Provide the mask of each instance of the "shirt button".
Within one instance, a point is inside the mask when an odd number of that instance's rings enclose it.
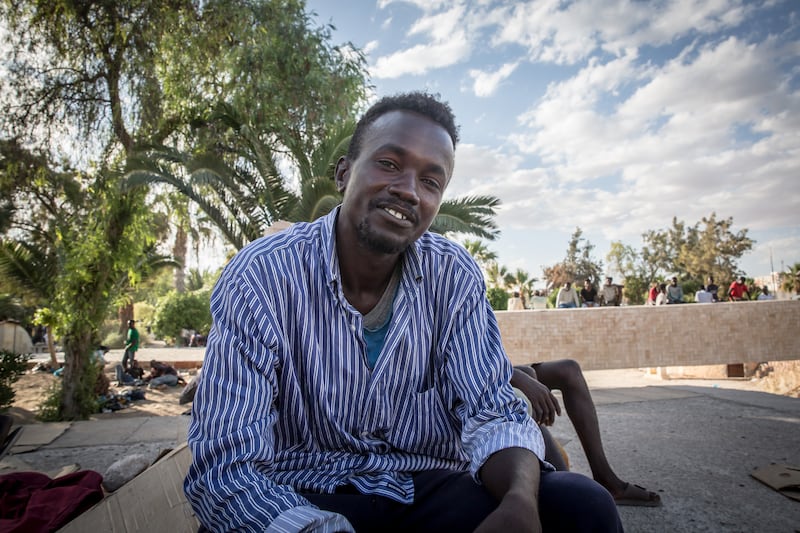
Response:
[[[351,331],[355,332],[356,331],[356,327],[355,325],[351,325],[350,327]]]
[[[369,431],[362,431],[361,433],[361,437],[365,439],[367,439],[371,437],[371,435]]]

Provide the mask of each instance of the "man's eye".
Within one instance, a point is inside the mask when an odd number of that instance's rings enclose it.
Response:
[[[441,187],[439,183],[438,180],[431,178],[422,178],[423,183],[434,188],[438,189],[442,188]]]
[[[394,169],[399,168],[392,161],[388,160],[379,160],[378,163],[380,165],[387,168]]]

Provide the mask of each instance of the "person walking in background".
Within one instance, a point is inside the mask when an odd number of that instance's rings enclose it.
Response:
[[[123,370],[127,370],[134,360],[137,349],[138,351],[140,337],[138,331],[135,326],[136,321],[132,319],[128,321],[128,328],[125,347],[125,351],[123,355],[122,362]]]
[[[607,276],[601,291],[601,306],[620,306],[621,295],[618,287],[612,283],[612,278]]]
[[[683,294],[682,287],[678,283],[677,277],[672,277],[670,285],[667,286],[667,304],[678,304],[683,303]]]
[[[580,307],[580,302],[577,293],[571,283],[568,281],[564,283],[563,287],[559,289],[556,300],[556,307],[560,309],[565,308],[575,308]]]
[[[718,292],[719,290],[718,286],[715,284],[713,276],[709,275],[707,280],[706,291],[712,295],[712,302],[718,302],[719,300]]]
[[[584,286],[580,292],[580,296],[583,303],[581,307],[593,307],[598,306],[598,303],[596,302],[597,292],[590,280],[586,279],[584,282]]]
[[[730,301],[739,301],[750,300],[750,294],[747,285],[745,284],[745,280],[744,276],[740,276],[732,282],[729,288],[728,292],[728,296]]]

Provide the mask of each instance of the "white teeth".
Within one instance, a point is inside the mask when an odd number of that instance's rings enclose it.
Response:
[[[406,217],[402,214],[392,209],[386,207],[385,211],[394,217],[400,220],[406,220]]]

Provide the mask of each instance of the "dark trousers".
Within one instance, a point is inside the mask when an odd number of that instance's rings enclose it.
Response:
[[[498,504],[484,487],[475,483],[468,473],[437,470],[419,473],[414,476],[415,494],[414,502],[408,505],[380,496],[360,494],[350,486],[343,487],[334,494],[302,493],[304,497],[319,508],[341,514],[347,518],[358,533],[367,532],[409,531],[420,532],[472,532]],[[593,480],[580,474],[568,472],[542,472],[540,485],[539,508],[543,531],[558,532],[622,532],[623,528],[613,499],[607,490]]]
[[[126,349],[122,358],[122,365],[124,370],[128,370],[129,366],[133,366],[134,359],[135,355],[135,351],[129,350],[131,349]]]

